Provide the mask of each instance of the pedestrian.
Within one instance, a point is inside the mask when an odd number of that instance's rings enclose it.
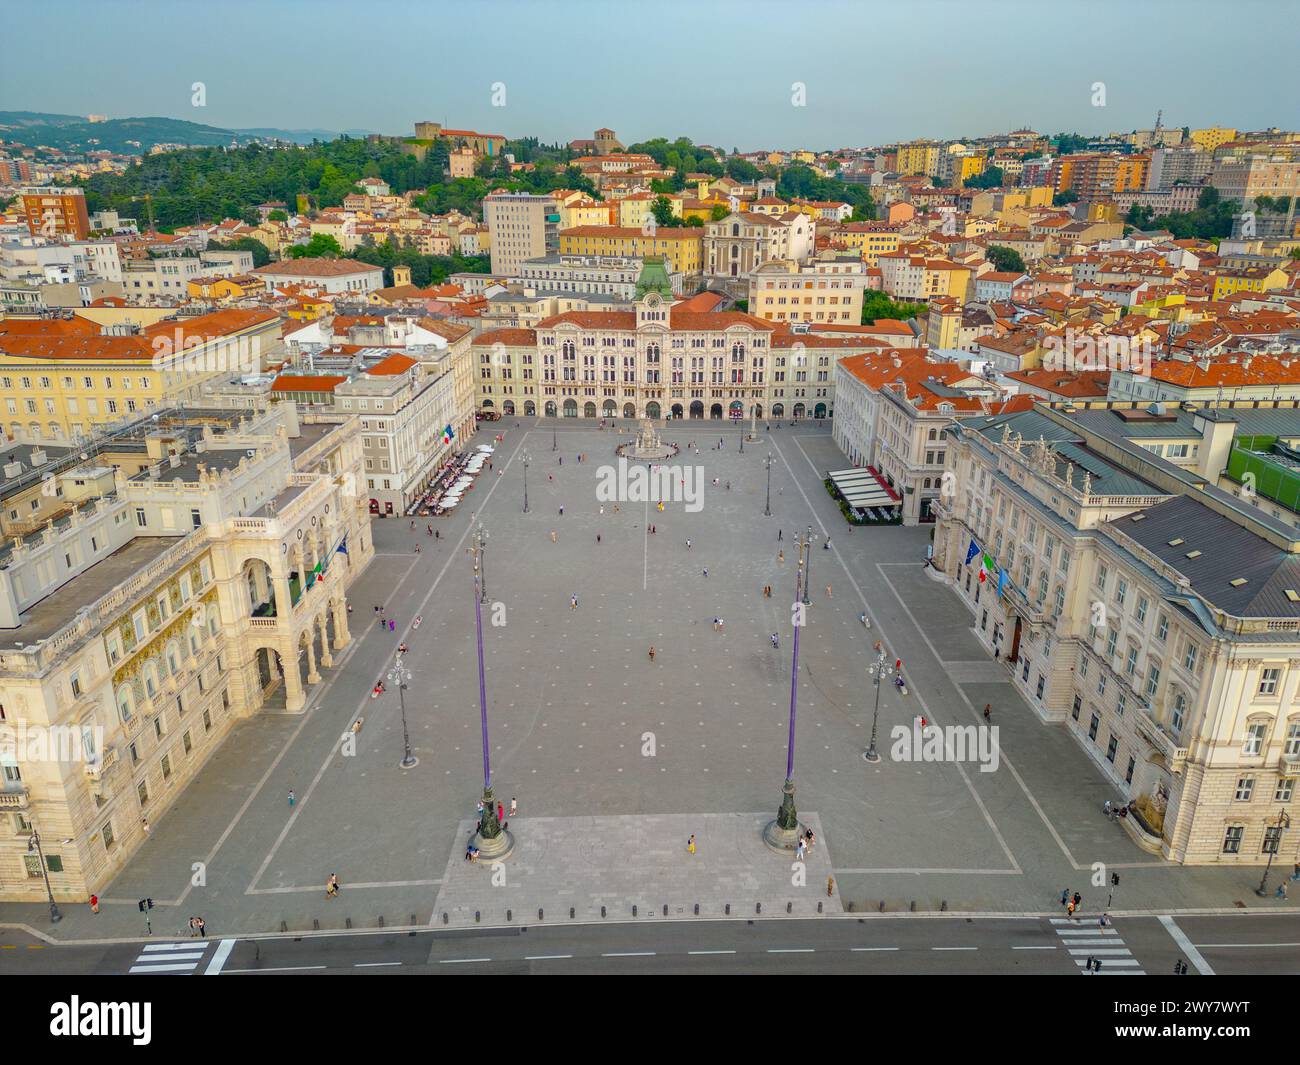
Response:
[[[142,816],[141,821],[143,832],[147,835],[150,833],[151,829],[147,818],[143,817]]]
[[[773,648],[779,648],[779,637],[778,633],[773,632],[770,637]]]
[[[778,562],[784,564],[784,554],[782,549],[778,554]]]
[[[389,632],[395,632],[395,621],[389,620]]]
[[[206,928],[204,919],[200,916],[196,919],[197,923],[197,927],[198,935],[202,938],[206,938]]]
[[[1067,903],[1067,916],[1072,919],[1074,918],[1076,906],[1072,899],[1071,901]]]
[[[833,876],[828,876],[827,881],[827,897],[832,897],[834,890],[834,881]]]
[[[517,809],[517,798],[512,797],[510,804],[510,816],[513,817],[515,816]]]
[[[571,597],[571,609],[576,610],[578,606],[578,598],[575,593]]]
[[[1279,885],[1275,894],[1278,899],[1286,900],[1288,896],[1288,882],[1284,879]]]
[[[801,836],[798,840],[796,851],[796,861],[803,861],[805,854],[805,841]]]
[[[597,532],[596,537],[596,541],[598,544],[601,543],[601,534]]]
[[[604,513],[604,507],[602,503],[599,508],[599,513],[602,517]]]
[[[703,570],[703,578],[707,579],[708,575],[708,571],[706,566]]]
[[[551,538],[553,543],[557,543],[557,534],[555,530],[551,530]]]
[[[1173,969],[1173,975],[1180,975],[1181,971],[1181,961],[1176,959]]]
[[[1069,902],[1070,896],[1069,888],[1063,890],[1061,894],[1060,905],[1065,906]]]
[[[823,546],[823,550],[829,550],[831,541],[829,534],[825,540]]]
[[[694,855],[696,852],[696,838],[693,833],[688,840],[687,849],[689,854]]]
[[[291,809],[294,808],[296,802],[295,791],[291,788],[288,793],[288,804]]]
[[[783,538],[783,530],[778,530],[778,543],[782,542]]]
[[[559,516],[563,516],[564,512],[564,506],[562,503],[559,507]]]
[[[99,914],[100,910],[98,895],[92,893],[89,900],[89,904],[93,914]]]
[[[1085,971],[1091,974],[1095,958],[1091,955],[1087,957],[1085,964]]]
[[[831,585],[826,585],[826,594],[828,598],[832,597],[832,589]]]
[[[655,657],[656,652],[654,647],[655,646],[651,645],[648,652],[649,658],[652,663]]]
[[[197,917],[192,916],[188,921],[188,926],[191,938],[197,937]]]
[[[686,540],[686,546],[688,550],[692,548],[692,541],[689,537]]]
[[[991,704],[986,703],[986,704],[983,710],[983,716],[986,722],[989,722],[991,719]]]
[[[1075,907],[1079,908],[1081,904],[1081,894],[1076,891],[1073,895],[1072,899]]]
[[[1112,922],[1109,914],[1104,912],[1099,919],[1099,926],[1103,928],[1107,928],[1111,926]]]
[[[724,632],[725,622],[723,618],[719,617],[718,622],[718,632]]]
[[[499,822],[503,820],[504,816],[504,806],[502,802],[498,800],[497,807],[497,813]]]
[[[1094,973],[1099,975],[1102,967],[1102,963],[1103,963],[1101,958],[1096,958],[1094,961]]]
[[[334,898],[338,897],[339,888],[337,874],[331,873],[326,882],[326,894],[328,898]]]

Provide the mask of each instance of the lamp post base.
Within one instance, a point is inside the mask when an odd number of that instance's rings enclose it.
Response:
[[[793,852],[797,850],[799,840],[803,830],[799,822],[794,801],[794,785],[792,780],[786,780],[783,789],[783,798],[777,817],[766,825],[763,831],[763,842],[771,849],[779,853]]]
[[[881,762],[881,757],[874,745],[863,753],[862,757],[868,762],[873,764]]]
[[[475,833],[471,838],[469,846],[477,849],[479,861],[494,862],[504,860],[512,853],[515,843],[513,836],[508,830],[500,830],[498,834],[490,838],[485,838],[479,833]]]

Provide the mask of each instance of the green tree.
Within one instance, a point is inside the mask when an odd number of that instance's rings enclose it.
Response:
[[[990,245],[987,250],[986,256],[998,272],[1009,272],[1024,273],[1027,267],[1020,254],[1013,249],[999,245]]]
[[[711,209],[711,220],[718,221],[727,217],[730,212],[728,205],[714,203]]]
[[[988,166],[983,173],[967,178],[964,183],[965,187],[985,189],[1003,187],[1004,181],[1004,171],[998,166]]]
[[[328,234],[318,233],[313,235],[306,245],[294,245],[288,249],[289,257],[294,259],[309,258],[342,258],[343,250],[337,239]]]
[[[880,319],[903,320],[911,319],[927,312],[928,305],[923,303],[895,302],[881,291],[873,290],[864,293],[861,324],[866,325]]]
[[[1077,202],[1080,199],[1078,193],[1072,189],[1068,189],[1063,191],[1055,193],[1053,197],[1053,206],[1063,206]]]
[[[671,203],[667,196],[656,196],[652,203],[651,208],[656,224],[661,227],[669,227],[680,226],[682,223],[680,219],[673,215]]]
[[[272,209],[267,216],[268,221],[279,222],[287,221],[288,215],[286,211],[279,209]]]

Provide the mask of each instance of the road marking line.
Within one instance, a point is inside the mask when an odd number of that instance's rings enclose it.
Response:
[[[245,969],[225,970],[226,974],[245,974],[275,972],[318,970],[325,969],[326,965],[310,965],[306,966],[278,967],[273,967],[250,969]]]
[[[852,952],[884,952],[897,951],[901,948],[895,947],[860,947],[858,948],[850,948]]]
[[[187,963],[189,964],[157,965],[140,965],[134,966],[129,969],[129,973],[150,973],[192,971],[197,967],[196,963]]]
[[[705,950],[701,951],[688,951],[688,955],[731,955],[737,952],[734,950]]]
[[[182,951],[199,950],[200,952],[206,949],[206,943],[198,944],[191,942],[177,942],[179,943],[155,944],[148,945],[144,947],[144,952],[177,951]]]
[[[1014,950],[1046,950],[1053,951],[1057,949],[1055,946],[1048,945],[1046,946],[1015,946],[1011,948]]]
[[[1170,935],[1183,951],[1201,975],[1215,975],[1214,971],[1185,934],[1176,924],[1172,916],[1166,915],[1160,915],[1158,919]]]
[[[1104,956],[1108,955],[1123,956],[1132,956],[1132,952],[1126,947],[1118,947],[1114,948],[1106,947],[1089,947],[1087,948],[1070,948],[1068,952],[1071,956]]]
[[[973,946],[952,946],[950,947],[931,947],[931,951],[974,951],[980,948]]]
[[[385,962],[365,963],[355,963],[353,967],[375,967],[398,966],[402,964],[400,961],[389,961]]]
[[[205,975],[216,975],[220,974],[234,947],[236,940],[231,938],[221,940],[215,953],[205,971]]]
[[[524,960],[560,960],[573,958],[573,955],[569,954],[563,955],[526,956]]]
[[[466,959],[441,959],[439,964],[481,963],[486,963],[491,962],[491,958],[468,958]]]
[[[1139,965],[1138,960],[1131,958],[1125,959],[1105,958],[1104,961],[1105,966],[1116,966],[1135,967]],[[1086,965],[1087,959],[1081,959],[1075,958],[1076,964],[1081,966]]]
[[[1210,943],[1202,945],[1208,948],[1226,949],[1227,948],[1254,948],[1258,947],[1281,948],[1291,948],[1300,947],[1300,943]]]
[[[766,953],[812,953],[816,951],[812,948],[769,948]]]
[[[655,952],[625,952],[621,953],[603,953],[601,957],[638,957],[655,956]]]

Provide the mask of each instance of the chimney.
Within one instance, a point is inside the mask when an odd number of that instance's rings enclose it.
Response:
[[[29,460],[32,467],[36,467],[44,464],[47,460],[47,453],[42,449],[38,448],[32,450],[29,457]]]

